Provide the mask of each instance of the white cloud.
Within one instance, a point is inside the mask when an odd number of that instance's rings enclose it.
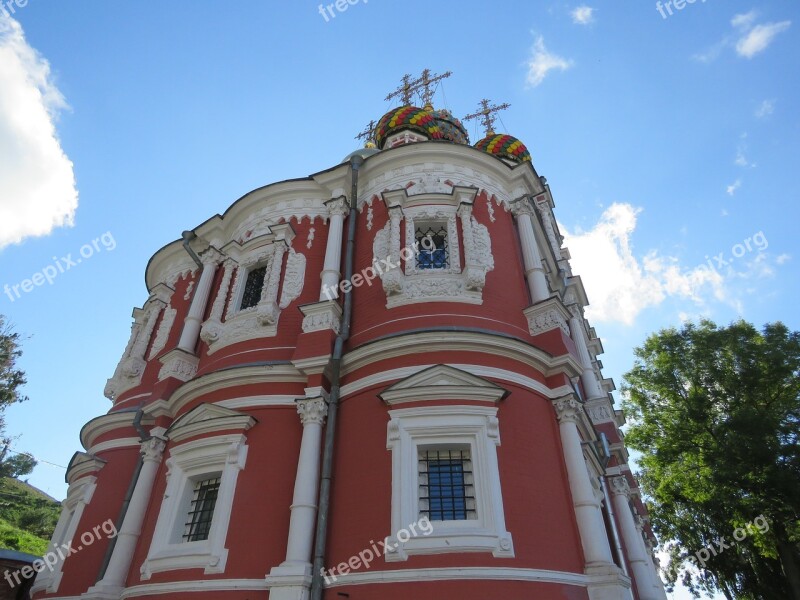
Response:
[[[731,24],[734,28],[746,30],[750,28],[758,14],[756,10],[752,10],[747,13],[739,14],[735,15],[731,21]]]
[[[791,255],[787,254],[781,254],[776,258],[776,262],[778,265],[782,265],[789,261],[791,259]]]
[[[791,21],[783,21],[778,23],[769,23],[755,26],[737,42],[736,50],[739,55],[748,58],[748,59],[765,50],[777,35],[790,27]]]
[[[722,217],[726,217],[729,216],[729,212],[728,210],[723,208],[721,211],[721,215]]]
[[[530,59],[528,61],[528,65],[527,84],[532,87],[540,85],[551,70],[559,70],[564,71],[568,69],[573,65],[573,61],[564,58],[551,53],[546,48],[542,36],[538,36],[535,42]]]
[[[629,204],[615,203],[605,210],[597,224],[591,230],[571,234],[563,225],[559,225],[571,254],[573,273],[581,276],[589,295],[590,304],[587,310],[588,318],[599,321],[616,321],[631,325],[644,309],[662,304],[669,297],[691,300],[698,307],[704,307],[707,300],[729,301],[721,273],[705,265],[689,268],[683,267],[675,257],[661,256],[651,251],[640,260],[634,255],[631,240],[640,210]]]
[[[571,11],[571,16],[574,23],[582,25],[590,24],[594,19],[594,11],[595,9],[586,5],[582,5]]]
[[[741,187],[742,183],[740,179],[737,179],[734,183],[727,186],[726,189],[726,193],[731,196],[733,196],[736,192]]]
[[[78,203],[78,198],[72,164],[61,148],[55,128],[55,121],[59,112],[67,107],[64,99],[52,80],[49,63],[27,44],[20,24],[0,10],[0,156],[6,157],[0,164],[0,249],[29,237],[47,235],[56,227],[71,226]]]
[[[764,100],[755,111],[755,116],[758,118],[763,118],[770,115],[774,112],[774,100]]]
[[[748,59],[765,50],[777,35],[790,27],[791,21],[754,25],[759,13],[755,10],[745,13],[735,15],[731,21],[731,25],[736,31],[732,34],[727,35],[721,40],[704,51],[693,55],[694,60],[705,63],[710,63],[717,59],[725,48],[735,47],[737,54]]]

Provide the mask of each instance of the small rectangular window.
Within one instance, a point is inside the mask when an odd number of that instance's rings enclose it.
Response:
[[[416,258],[416,267],[419,269],[448,269],[450,265],[449,248],[447,227],[445,223],[422,223],[416,227],[415,234],[415,240],[418,244],[418,252]]]
[[[260,301],[266,273],[267,267],[264,266],[259,268],[253,269],[248,272],[240,308],[242,310],[256,306]]]
[[[477,518],[473,472],[469,448],[446,448],[444,449],[424,449],[419,452],[419,481],[420,515],[428,517],[430,521],[471,520]]]
[[[208,540],[210,528],[220,486],[220,476],[198,481],[195,484],[183,538],[186,542]]]

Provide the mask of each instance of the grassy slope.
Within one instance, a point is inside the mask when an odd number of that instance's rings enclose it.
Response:
[[[10,478],[1,478],[0,483],[0,547],[42,556],[46,550],[48,542],[52,534],[60,512],[60,504],[45,494],[20,481]]]

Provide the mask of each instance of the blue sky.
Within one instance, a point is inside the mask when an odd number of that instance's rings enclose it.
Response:
[[[588,314],[605,345],[605,373],[620,385],[635,348],[652,331],[703,315],[724,323],[741,316],[759,325],[779,319],[800,330],[794,295],[798,292],[797,193],[794,179],[800,148],[798,5],[787,1],[707,0],[660,12],[655,2],[440,2],[361,0],[326,20],[315,2],[125,2],[30,0],[21,6],[2,0],[14,18],[0,17],[0,283],[13,291],[0,293],[0,310],[23,336],[28,402],[7,410],[7,432],[18,436],[12,447],[63,467],[77,448],[80,425],[111,407],[101,393],[128,340],[131,308],[145,301],[144,266],[156,249],[225,208],[249,190],[274,181],[304,176],[334,165],[359,145],[352,137],[393,106],[383,101],[405,73],[417,74],[424,68],[455,73],[439,89],[434,103],[461,116],[475,111],[481,97],[511,104],[496,128],[519,137],[530,148],[537,171],[548,178],[556,203],[556,214],[592,304]],[[64,469],[41,462],[29,481],[58,497],[65,495]],[[12,289],[38,272],[53,280],[28,289]]]

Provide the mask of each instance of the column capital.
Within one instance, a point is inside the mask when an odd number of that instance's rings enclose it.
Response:
[[[145,462],[160,462],[166,447],[166,439],[159,436],[154,436],[141,443],[141,450],[140,452]]]
[[[350,210],[349,203],[344,195],[339,197],[331,199],[324,203],[326,206],[330,215],[332,216],[336,215],[340,216],[344,216],[348,215]]]
[[[608,477],[612,494],[617,495],[623,495],[629,498],[630,492],[630,486],[628,482],[626,477],[621,475],[621,476]]]
[[[220,263],[226,258],[222,253],[212,246],[208,246],[210,247],[204,251],[200,257],[201,261],[205,267],[216,267]]]
[[[534,212],[533,208],[528,197],[527,196],[523,196],[515,200],[510,203],[511,212],[516,218],[522,215],[533,216]]]
[[[310,424],[322,425],[328,412],[328,405],[322,397],[314,398],[301,398],[296,400],[297,407],[297,411],[300,417],[303,426]]]
[[[556,411],[559,422],[562,423],[569,422],[577,424],[582,411],[580,402],[573,396],[564,396],[553,401],[553,405]]]

